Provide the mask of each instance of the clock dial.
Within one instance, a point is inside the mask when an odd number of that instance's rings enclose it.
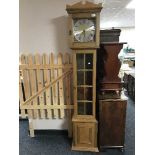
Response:
[[[74,41],[81,42],[87,42],[94,41],[95,39],[95,21],[91,19],[77,19],[79,20],[74,20],[73,33],[74,37]]]

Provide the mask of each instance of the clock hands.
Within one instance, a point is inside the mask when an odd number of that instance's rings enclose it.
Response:
[[[74,33],[75,35],[80,34],[83,32],[82,30],[80,31],[75,31]]]
[[[86,34],[85,30],[83,30],[84,38],[85,39]]]
[[[92,25],[92,26],[84,30],[86,31],[90,31],[95,30],[94,25]]]

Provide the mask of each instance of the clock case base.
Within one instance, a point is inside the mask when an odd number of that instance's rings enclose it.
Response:
[[[98,123],[96,119],[94,118],[81,118],[74,116],[73,117],[72,121],[73,123],[73,137],[72,150],[81,151],[100,152],[99,151],[97,147],[97,136]]]
[[[91,146],[91,148],[87,147],[81,147],[73,146],[72,144],[72,150],[75,151],[86,151],[95,152],[99,152],[98,148],[96,147],[92,148]]]

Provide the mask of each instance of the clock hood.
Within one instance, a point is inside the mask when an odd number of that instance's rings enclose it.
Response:
[[[66,5],[66,10],[69,14],[76,13],[80,13],[78,12],[82,13],[83,11],[83,13],[88,12],[100,12],[102,8],[102,3],[96,4],[95,4],[91,2],[86,1],[85,3],[81,1],[82,2],[75,3],[77,4],[70,5]]]

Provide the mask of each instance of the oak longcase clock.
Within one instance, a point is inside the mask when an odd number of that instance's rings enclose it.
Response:
[[[84,3],[80,2],[73,5],[67,5],[66,9],[69,15],[69,45],[72,50],[73,54],[73,69],[74,91],[74,114],[72,119],[73,127],[73,139],[72,150],[91,151],[98,152],[97,143],[97,131],[96,108],[96,50],[99,46],[99,22],[100,12],[102,8],[102,4],[95,4],[87,1]]]

